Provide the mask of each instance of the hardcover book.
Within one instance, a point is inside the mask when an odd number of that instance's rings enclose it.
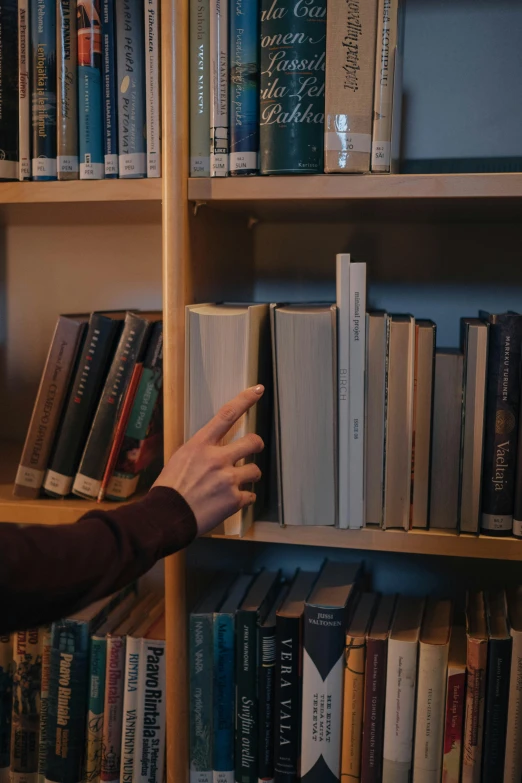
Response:
[[[118,132],[119,178],[141,178],[146,176],[147,167],[146,152],[145,70],[144,65],[145,50],[144,35],[144,15],[143,4],[138,0],[122,0],[116,3],[116,35],[118,99]]]
[[[326,0],[317,0],[306,5],[306,11],[300,0],[261,0],[260,133],[260,168],[262,174],[305,174],[322,173],[324,169],[324,119],[325,101],[324,96],[326,49]],[[308,75],[303,82],[303,71]]]
[[[18,97],[18,134],[19,156],[18,179],[22,181],[31,179],[31,129],[31,94],[29,76],[29,72],[31,65],[29,11],[30,0],[18,0],[18,86],[19,90]]]
[[[369,172],[370,162],[376,46],[377,0],[366,2],[359,0],[347,3],[342,0],[330,0],[328,4],[327,25],[325,118],[325,169],[326,173]]]
[[[190,177],[210,177],[210,23],[210,0],[190,0],[190,44],[189,48],[190,68]]]
[[[102,56],[101,11],[100,0],[91,0],[84,2],[80,1],[77,5],[78,65],[78,112],[80,179],[103,179],[105,174],[102,119]]]
[[[364,482],[365,400],[366,321],[366,264],[350,262],[350,328],[349,337],[350,341],[349,360],[349,484],[349,528],[354,529],[363,528],[365,520]]]
[[[512,650],[509,694],[507,718],[504,777],[505,783],[517,783],[522,777],[522,587],[516,587],[506,590],[508,618],[512,640]]]
[[[13,640],[13,656],[14,660],[11,733],[10,778],[11,783],[38,783],[38,748],[40,713],[41,665],[42,667],[41,649],[42,633],[38,628],[15,632]]]
[[[105,178],[118,178],[119,168],[118,145],[118,119],[117,115],[118,95],[116,56],[115,0],[101,0],[102,65],[102,128]]]
[[[462,783],[480,783],[483,740],[486,676],[488,648],[488,637],[483,592],[468,593],[467,599],[466,618],[467,650],[466,664],[467,668],[463,758],[462,767]]]
[[[401,0],[378,0],[377,23],[377,37],[372,139],[371,171],[375,173],[388,173],[393,169],[398,144],[400,112],[403,21],[402,5]]]
[[[350,408],[349,385],[350,347],[350,254],[336,254],[336,297],[337,319],[337,378],[338,382],[337,399],[337,416],[338,426],[337,439],[338,461],[338,523],[340,528],[345,529],[350,527],[350,510],[349,506],[350,492]]]
[[[18,5],[17,0],[7,0],[0,5],[0,65],[2,77],[0,81],[0,115],[1,119],[0,130],[0,179],[17,180],[19,176],[19,129],[18,125],[19,91],[19,71],[16,65],[18,61]]]
[[[443,783],[459,783],[462,763],[465,700],[466,678],[466,635],[464,627],[459,625],[454,625],[451,631],[448,666],[447,672],[445,725],[442,779]]]
[[[383,527],[384,468],[385,462],[385,429],[387,386],[387,370],[390,330],[390,316],[384,312],[370,312],[366,318],[366,345],[365,452],[365,525]]]
[[[229,11],[230,19],[229,84],[230,118],[229,168],[231,176],[255,174],[259,169],[259,0],[244,5],[243,0],[231,0]]]
[[[56,0],[57,54],[57,176],[59,180],[73,180],[78,179],[79,168],[78,163],[78,103],[77,99],[78,87],[77,75],[78,69],[78,60],[77,53],[81,54],[87,40],[84,29],[77,39],[77,17],[82,27],[82,21],[91,5],[81,2],[77,5],[76,0]]]
[[[57,81],[56,58],[57,51],[56,28],[56,0],[30,0],[29,11],[31,31],[31,78],[32,124],[32,180],[44,181],[57,179]]]
[[[145,79],[146,101],[146,132],[147,154],[147,177],[152,178],[161,177],[161,117],[160,94],[160,6],[158,0],[145,0]]]
[[[301,778],[303,783],[333,783],[340,778],[342,704],[343,676],[346,626],[361,569],[361,564],[345,564],[327,561],[305,606],[304,623],[302,730]]]
[[[14,484],[13,493],[16,498],[38,498],[43,483],[54,438],[75,360],[85,334],[87,316],[59,316],[44,369]]]
[[[432,430],[433,396],[436,328],[432,321],[421,321],[417,320],[415,324],[414,398],[413,405],[412,471],[411,522],[411,528],[428,528],[430,473],[430,461]]]
[[[209,26],[210,42],[210,177],[227,176],[229,169],[229,106],[228,99],[229,81],[228,3],[217,0],[210,0],[209,5],[210,22]]]

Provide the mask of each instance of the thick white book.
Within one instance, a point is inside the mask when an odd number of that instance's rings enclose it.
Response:
[[[382,783],[410,783],[412,768],[414,723],[418,651],[420,631],[424,609],[424,600],[401,597],[398,601],[388,644],[385,720],[384,731],[383,766]]]
[[[227,176],[229,171],[229,127],[228,104],[228,4],[222,0],[210,0],[210,177]]]
[[[145,59],[146,121],[147,173],[148,178],[161,177],[161,155],[160,68],[160,29],[159,6],[158,0],[145,0],[144,6],[145,10]]]
[[[519,783],[522,779],[522,586],[506,590],[509,622],[511,630],[512,642],[512,651],[507,726],[504,773],[504,783]]]
[[[30,147],[31,125],[30,93],[29,84],[30,41],[29,24],[29,0],[18,0],[18,41],[19,99],[19,168],[18,177],[20,181],[31,179],[31,166]]]
[[[132,783],[163,783],[164,777],[166,738],[166,663],[165,614],[148,630],[141,642],[139,684],[137,713],[138,717],[137,730],[137,740],[135,750],[135,765]]]
[[[364,454],[365,397],[366,331],[366,263],[352,263],[350,265],[350,337],[349,360],[349,414],[350,418],[349,471],[349,528],[354,529],[362,528],[365,522],[364,493],[364,469],[365,465]]]
[[[349,421],[350,416],[349,405],[349,366],[350,344],[350,254],[337,254],[336,259],[336,295],[337,317],[338,363],[338,519],[340,528],[349,528],[349,430],[350,426]]]
[[[437,783],[441,782],[445,717],[445,704],[449,647],[452,610],[451,602],[430,600],[427,605],[420,638],[414,748],[413,783]]]
[[[382,527],[383,522],[383,505],[385,450],[385,423],[387,364],[390,328],[390,318],[386,312],[367,313],[366,322],[366,384],[365,417],[365,525]]]

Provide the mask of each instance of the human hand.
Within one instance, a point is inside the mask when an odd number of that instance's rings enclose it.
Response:
[[[249,434],[227,445],[218,445],[235,423],[254,405],[260,400],[264,390],[264,386],[258,385],[242,392],[221,408],[214,418],[201,429],[172,455],[154,485],[170,487],[178,491],[185,499],[195,515],[199,535],[203,535],[240,509],[255,502],[256,496],[253,492],[241,489],[242,485],[259,481],[261,474],[259,467],[252,462],[236,467],[237,462],[263,450],[265,444],[259,435]]]

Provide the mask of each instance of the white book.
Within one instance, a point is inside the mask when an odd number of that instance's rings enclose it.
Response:
[[[19,55],[18,59],[19,79],[19,166],[18,177],[20,181],[31,179],[30,137],[31,133],[30,92],[29,85],[30,39],[29,26],[29,0],[18,0],[18,49]]]
[[[139,684],[137,712],[138,716],[137,731],[137,740],[135,750],[135,767],[132,783],[163,783],[164,777],[166,738],[166,663],[165,614],[148,630],[141,642]]]
[[[398,601],[388,644],[387,671],[382,783],[410,783],[412,768],[415,703],[417,672],[418,645],[424,606],[424,600],[401,597]]]
[[[161,176],[161,148],[160,105],[160,68],[159,64],[160,38],[159,0],[145,0],[145,59],[146,119],[147,167],[147,177],[156,178]]]
[[[364,469],[365,465],[364,454],[365,395],[366,333],[366,263],[350,263],[350,337],[349,360],[349,422],[350,426],[349,463],[349,528],[354,529],[362,528],[365,522],[364,495]]]
[[[222,0],[210,0],[210,168],[210,177],[227,176],[229,171],[229,127],[228,104],[228,4]]]
[[[350,416],[349,403],[349,366],[350,344],[350,254],[337,254],[336,259],[336,295],[337,317],[338,353],[338,519],[340,528],[349,528],[349,523],[349,420]]]
[[[383,521],[384,467],[385,461],[385,427],[386,381],[390,326],[390,317],[384,312],[367,313],[366,324],[366,389],[365,412],[365,521],[366,525],[382,527]]]
[[[420,638],[414,748],[413,783],[441,783],[445,716],[445,703],[452,608],[450,601],[442,601],[430,600],[427,605]]]
[[[517,587],[506,591],[509,621],[512,639],[512,651],[506,741],[504,773],[504,783],[519,783],[522,779],[522,587]]]

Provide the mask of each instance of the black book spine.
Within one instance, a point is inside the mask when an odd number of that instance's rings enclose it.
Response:
[[[258,741],[257,687],[257,613],[240,609],[236,616],[236,728],[235,783],[257,783]]]
[[[149,326],[148,321],[133,313],[128,313],[125,319],[123,329],[101,396],[73,486],[73,493],[89,499],[96,499],[101,485],[119,413],[135,366],[142,354]]]
[[[77,471],[92,421],[115,347],[115,343],[123,322],[95,312],[91,317],[83,349],[80,355],[69,394],[69,396],[44,483],[44,491],[49,495],[55,497],[65,497],[71,490],[74,477]]]
[[[274,694],[276,655],[276,625],[272,626],[262,626],[258,628],[258,659],[259,663],[258,678],[258,694],[259,748],[258,781],[272,781],[274,777]]]
[[[16,0],[4,0],[0,5],[0,115],[1,119],[0,132],[0,179],[18,179],[19,144],[18,139],[18,97],[19,93],[18,76],[18,4]]]
[[[508,639],[491,639],[489,643],[486,690],[486,701],[484,723],[484,736],[482,772],[481,783],[501,783],[504,779],[504,766],[510,679],[512,640]]]
[[[483,533],[490,535],[510,535],[512,530],[515,487],[515,465],[518,435],[520,391],[520,373],[522,330],[522,316],[508,314],[490,316],[486,398],[481,525]]]
[[[276,653],[274,721],[275,725],[274,740],[274,783],[295,783],[299,780],[300,758],[302,666],[302,618],[278,616],[276,620]]]
[[[516,467],[515,486],[515,494],[513,520],[513,535],[517,538],[522,538],[522,437],[518,437],[518,441]],[[522,393],[520,396],[519,421],[519,427],[522,413]]]

